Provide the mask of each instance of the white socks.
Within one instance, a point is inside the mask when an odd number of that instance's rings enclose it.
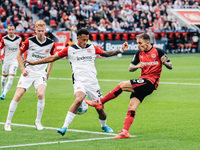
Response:
[[[69,124],[72,122],[76,115],[77,114],[71,113],[73,112],[68,111],[65,121],[63,127],[67,127],[68,129]]]
[[[106,123],[107,119],[103,120],[99,119],[100,123],[101,123],[101,127],[102,127],[106,126]]]
[[[5,91],[4,90],[6,83],[7,77],[2,76],[1,79],[1,91]]]
[[[13,100],[12,100],[9,107],[8,114],[7,118],[6,123],[11,123],[12,118],[14,114],[18,104],[18,102],[16,102]]]
[[[15,76],[10,76],[9,75],[8,80],[4,89],[4,90],[3,94],[6,95],[12,85],[14,77]]]
[[[37,116],[36,121],[39,122],[41,121],[41,119],[43,112],[45,104],[45,99],[41,100],[38,100],[37,107]]]

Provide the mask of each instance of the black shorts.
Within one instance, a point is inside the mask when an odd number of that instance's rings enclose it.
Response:
[[[132,92],[130,96],[130,98],[136,97],[137,98],[141,101],[139,102],[142,102],[144,98],[148,95],[149,95],[153,92],[155,88],[154,84],[153,84],[149,81],[146,79],[134,79],[130,80],[130,81],[135,92],[135,93]]]

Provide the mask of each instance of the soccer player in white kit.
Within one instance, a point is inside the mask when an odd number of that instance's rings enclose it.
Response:
[[[20,46],[21,46],[22,42],[22,41],[21,37],[14,34],[15,33],[15,29],[14,25],[10,24],[9,24],[7,29],[8,35],[4,36],[1,40],[0,45],[0,53],[1,55],[1,51],[4,47],[4,56],[2,68],[1,88],[1,93],[0,97],[3,101],[4,100],[7,93],[12,85],[15,74],[16,75],[18,67],[18,62],[16,57]],[[7,76],[8,78],[8,80],[6,84]],[[9,78],[8,76],[9,75]]]
[[[33,65],[46,63],[55,61],[64,57],[67,55],[73,71],[72,77],[73,79],[73,84],[75,97],[75,101],[74,102],[70,107],[67,114],[63,127],[57,130],[59,134],[63,135],[65,134],[70,123],[72,122],[76,115],[78,107],[79,107],[87,95],[90,100],[94,99],[98,99],[102,98],[102,94],[98,82],[97,77],[97,73],[94,62],[96,57],[96,54],[107,57],[119,54],[126,50],[128,47],[128,43],[126,42],[122,45],[122,49],[117,50],[113,51],[104,51],[97,47],[91,44],[87,44],[87,43],[89,39],[89,32],[85,29],[80,29],[77,33],[77,37],[78,43],[74,45],[69,46],[60,51],[58,54],[51,56],[45,58],[38,61],[32,62],[34,61],[25,60],[25,63],[28,63],[29,65]],[[99,115],[99,120],[101,124],[101,128],[106,132],[114,132],[111,128],[106,125],[106,119],[107,117],[103,107],[101,110],[96,109]]]
[[[55,47],[55,45],[53,41],[45,36],[46,29],[46,25],[44,21],[37,21],[35,24],[35,28],[36,36],[34,36],[26,40],[25,41],[21,47],[17,55],[17,59],[22,73],[17,86],[17,89],[13,98],[10,104],[7,119],[4,128],[7,131],[11,131],[11,120],[17,107],[18,103],[24,94],[32,84],[35,88],[37,93],[38,100],[37,107],[37,117],[35,121],[35,123],[37,130],[42,130],[43,128],[42,124],[41,123],[41,118],[42,116],[45,103],[45,90],[47,85],[46,80],[47,80],[51,70],[53,63],[49,64],[48,70],[46,73],[47,64],[44,64],[32,66],[26,66],[24,69],[22,56],[25,51],[27,51],[27,60],[34,61],[39,60],[43,58],[45,58],[53,54]]]

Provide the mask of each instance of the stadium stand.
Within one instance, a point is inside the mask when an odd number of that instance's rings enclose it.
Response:
[[[23,35],[22,33],[19,34],[25,38],[33,35],[34,22],[37,21],[31,18],[31,13],[36,14],[39,18],[44,20],[51,28],[48,30],[69,31],[75,31],[83,27],[91,31],[90,37],[92,41],[104,41],[111,40],[109,41],[122,40],[135,40],[136,35],[143,32],[147,32],[147,30],[150,26],[155,35],[156,40],[160,40],[167,34],[168,39],[174,41],[180,33],[182,40],[187,34],[192,43],[192,47],[197,47],[198,42],[193,42],[192,35],[199,36],[199,29],[195,28],[184,22],[177,15],[173,10],[182,8],[183,9],[195,8],[200,9],[200,0],[188,0],[184,1],[178,0],[141,0],[143,1],[135,0],[121,0],[117,1],[111,0],[106,1],[102,0],[26,0],[20,0],[30,10],[27,13],[24,8],[19,6],[16,2],[16,0],[0,0],[0,31],[6,31],[7,25],[9,23],[13,23],[17,27],[20,22],[22,24],[21,31],[28,32]],[[176,49],[177,45],[175,41],[172,45],[172,49]],[[0,36],[1,37],[6,33],[2,32]]]

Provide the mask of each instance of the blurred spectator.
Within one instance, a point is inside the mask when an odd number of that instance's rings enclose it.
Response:
[[[17,0],[12,0],[12,6],[15,6],[16,10],[19,11],[19,7],[20,8],[16,1]]]
[[[112,27],[113,31],[121,31],[120,24],[116,18],[115,18],[113,22],[112,23]]]
[[[69,17],[70,22],[71,20],[71,25],[74,24],[76,24],[76,21],[77,19],[73,12],[72,11]]]
[[[32,13],[30,11],[25,19],[27,22],[31,19],[33,20]]]
[[[102,23],[96,28],[100,31],[106,31],[106,29],[103,25]]]
[[[137,23],[134,23],[134,25],[132,29],[134,31],[140,31],[140,28],[139,28]]]
[[[151,27],[149,27],[147,34],[148,34],[150,38],[150,43],[153,44],[151,45],[156,44],[156,40],[155,35],[152,31]]]
[[[169,22],[166,22],[163,29],[166,30],[171,30],[171,27],[169,26]]]
[[[16,28],[16,32],[17,31],[21,32],[24,31],[24,28],[21,23],[19,23]]]
[[[5,31],[5,28],[2,22],[0,22],[0,31]]]
[[[1,16],[0,15],[1,20],[0,21],[4,23],[6,20],[7,19],[6,12],[3,12]]]
[[[13,14],[11,10],[10,6],[9,4],[6,8],[6,13],[7,17],[11,17]]]
[[[184,30],[188,30],[187,24],[185,22],[181,29]]]
[[[25,17],[21,17],[21,20],[18,22],[21,23],[21,24],[24,28],[27,23],[28,26],[28,23],[25,19]]]
[[[161,38],[161,41],[165,42],[166,50],[167,53],[171,52],[172,44],[170,40],[168,39],[170,39],[167,34],[164,34],[164,37]]]
[[[4,21],[4,26],[7,30],[7,28],[9,24],[13,24],[9,17],[7,17],[5,23]]]
[[[11,16],[11,20],[16,28],[17,24],[18,25],[19,20],[19,16],[17,11],[14,11],[14,13],[12,17]]]
[[[23,6],[22,6],[19,12],[19,15],[25,17],[25,19],[27,15],[25,10]]]
[[[73,24],[71,27],[71,31],[77,31],[78,30],[76,24]]]
[[[43,19],[47,24],[48,25],[49,25],[50,15],[49,11],[49,7],[47,6],[45,6],[43,13]]]
[[[190,37],[186,34],[185,33],[184,39],[184,43],[185,51],[189,53],[191,50],[191,46],[192,46]]]
[[[2,6],[1,4],[0,6],[0,17],[3,13],[4,11],[5,13],[6,15],[6,12]]]
[[[50,14],[50,19],[58,20],[57,19],[57,10],[53,8],[55,7],[51,6],[51,8],[49,12]]]
[[[181,34],[177,34],[176,41],[176,47],[178,48],[178,52],[180,48],[182,54],[184,51],[184,42],[180,35]]]
[[[63,18],[61,18],[59,23],[58,24],[58,29],[64,31],[65,31],[66,28],[66,24]]]

